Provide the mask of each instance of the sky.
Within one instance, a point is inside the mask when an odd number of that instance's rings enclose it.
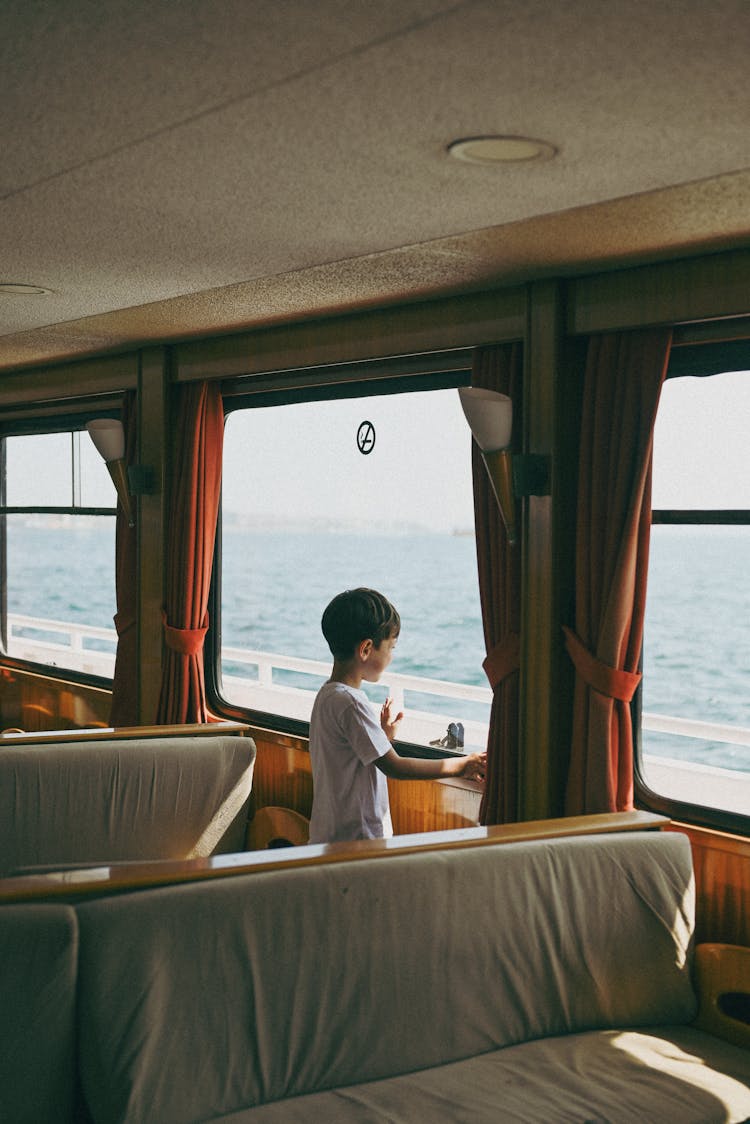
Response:
[[[710,377],[685,377],[666,380],[662,391],[654,436],[654,464],[652,506],[656,508],[750,508],[750,371],[728,373]]]
[[[230,416],[225,435],[224,511],[247,512],[270,519],[281,510],[294,518],[335,518],[348,523],[369,524],[375,528],[415,526],[438,531],[471,530],[473,523],[471,472],[471,437],[455,389],[263,408]],[[357,432],[362,422],[372,422],[376,438],[371,452],[364,456],[357,447]]]
[[[263,408],[231,414],[225,431],[224,512],[271,522],[283,511],[291,521],[331,520],[375,530],[418,527],[441,532],[470,531],[473,525],[470,460],[471,439],[455,389]],[[655,432],[653,507],[658,508],[750,508],[750,371],[708,377],[668,379],[663,388]],[[7,502],[11,505],[71,504],[71,442],[67,434],[9,438]],[[115,506],[114,488],[86,433],[79,435],[82,485],[80,503],[93,506]],[[357,429],[364,420],[373,423],[376,444],[365,457],[357,449]]]
[[[46,505],[71,506],[73,502],[73,483],[71,439],[70,432],[9,438],[7,442],[7,505],[12,506],[39,506]],[[80,452],[80,505],[114,507],[116,502],[114,487],[106,467],[94,447],[87,433],[74,434],[74,444]]]

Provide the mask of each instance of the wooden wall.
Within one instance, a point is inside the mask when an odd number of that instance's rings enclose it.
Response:
[[[103,727],[108,726],[112,691],[12,668],[0,666],[0,731],[15,729],[27,732]]]
[[[716,831],[676,823],[672,829],[683,831],[689,836],[692,848],[696,882],[696,940],[709,941],[750,946],[750,839]]]
[[[477,826],[481,799],[481,787],[473,782],[452,778],[438,781],[409,781],[389,780],[389,793],[395,835]],[[258,749],[253,789],[255,807],[278,806],[291,808],[310,818],[312,803],[312,776],[306,739],[250,728]]]

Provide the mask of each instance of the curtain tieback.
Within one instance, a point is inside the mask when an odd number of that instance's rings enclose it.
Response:
[[[175,652],[185,655],[194,655],[201,651],[208,626],[208,616],[204,617],[205,625],[194,629],[174,627],[168,624],[166,612],[162,611],[162,617],[166,646]]]
[[[136,621],[135,616],[120,612],[114,615],[113,620],[118,637],[120,637],[129,630],[135,627]]]
[[[563,626],[567,650],[577,671],[582,677],[588,686],[604,696],[627,703],[631,701],[642,677],[640,673],[616,669],[600,661],[587,649],[573,630]]]
[[[520,639],[518,634],[511,632],[498,643],[487,656],[482,665],[493,691],[508,676],[519,669],[520,663]]]

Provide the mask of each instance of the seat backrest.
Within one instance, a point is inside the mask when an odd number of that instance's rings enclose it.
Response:
[[[146,739],[73,741],[47,744],[0,747],[0,873],[6,874],[36,866],[187,858],[243,849],[256,750],[252,739],[238,736],[148,738]]]
[[[75,1083],[75,1015],[78,930],[76,915],[71,906],[54,904],[30,904],[0,906],[0,1120],[15,1124],[38,1124],[42,1121],[53,1121],[65,1124],[73,1118]]]
[[[684,1023],[694,1017],[696,1004],[690,978],[694,899],[690,845],[684,835],[651,832],[515,843],[286,868],[87,902],[78,907],[81,936],[81,1067],[84,1089],[98,1120],[179,1124],[186,1119],[206,1120],[272,1100],[442,1064],[532,1038],[597,1027]]]

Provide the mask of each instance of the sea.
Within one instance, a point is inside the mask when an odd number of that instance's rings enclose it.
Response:
[[[398,607],[402,625],[392,671],[484,687],[484,645],[479,604],[474,535],[423,532],[357,533],[343,529],[251,529],[229,525],[223,530],[222,644],[331,662],[319,625],[322,608],[341,590],[363,585],[379,589]],[[750,728],[750,528],[653,528],[644,647],[643,711]],[[29,517],[8,516],[8,612],[111,629],[114,612],[114,520],[80,517],[29,521]],[[750,746],[645,732],[645,752],[750,772]]]

